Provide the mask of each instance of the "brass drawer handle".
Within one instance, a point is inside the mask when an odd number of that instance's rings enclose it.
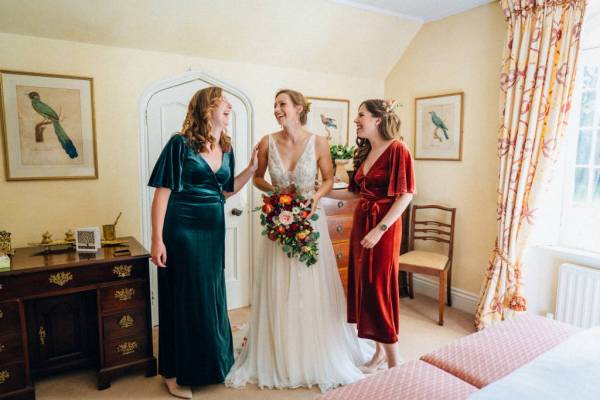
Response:
[[[134,326],[134,319],[129,314],[125,314],[118,322],[120,327],[124,329],[127,328]]]
[[[115,291],[114,296],[117,300],[122,301],[127,301],[132,299],[135,293],[135,289],[133,288],[124,288]]]
[[[336,231],[339,233],[342,233],[343,232],[343,228],[342,225],[337,225],[336,227]]]
[[[40,326],[38,333],[40,342],[41,345],[45,345],[46,332],[44,326]]]
[[[4,315],[3,311],[0,309],[0,319],[2,319]]]
[[[72,273],[68,272],[60,272],[49,276],[49,282],[57,285],[62,287],[63,286],[70,281],[74,279]]]
[[[113,274],[117,276],[119,278],[123,279],[131,276],[132,266],[133,265],[128,265],[122,264],[124,265],[117,265],[113,267]]]
[[[1,371],[0,372],[0,384],[6,383],[4,382],[10,378],[10,372],[9,374],[8,370],[3,370]]]
[[[338,253],[337,253],[336,257],[338,258],[336,259],[341,259],[343,258],[343,254],[344,253],[340,252]]]
[[[5,349],[5,345],[1,344],[0,345],[0,353],[4,351]]]
[[[136,341],[130,341],[119,344],[117,348],[117,351],[123,355],[127,355],[135,353],[138,347],[138,345]]]
[[[344,202],[342,201],[338,201],[337,205],[339,209],[340,208],[343,208],[344,204]]]

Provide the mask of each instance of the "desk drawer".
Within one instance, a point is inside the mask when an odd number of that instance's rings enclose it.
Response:
[[[127,336],[134,336],[143,334],[146,330],[147,323],[146,312],[146,307],[134,310],[130,310],[103,317],[103,334],[105,340],[111,340]]]
[[[22,339],[20,335],[14,334],[4,336],[0,336],[0,364],[3,364],[11,362],[22,361],[23,357]]]
[[[17,363],[1,365],[0,368],[0,393],[4,393],[20,389],[26,386],[25,366],[23,362],[19,362]]]
[[[104,286],[101,290],[101,306],[103,313],[113,311],[144,307],[146,303],[146,281],[135,280],[137,281],[131,281],[121,284],[113,284],[108,286]]]
[[[114,262],[103,264],[97,264],[33,273],[7,277],[1,280],[0,300],[21,297],[35,296],[40,294],[48,295],[68,289],[96,284],[102,282],[118,281],[128,279],[145,279],[148,272],[148,263],[146,258],[127,262]]]
[[[148,338],[143,335],[142,336],[123,338],[112,341],[105,341],[104,349],[105,359],[105,367],[109,367],[124,364],[142,359],[148,357]]]
[[[14,333],[19,333],[21,328],[20,323],[20,319],[18,303],[14,301],[0,303],[0,335],[13,332]]]
[[[328,228],[329,232],[332,242],[347,241],[350,237],[352,227],[352,223],[353,219],[351,216],[337,216],[328,218]]]
[[[349,260],[349,246],[350,244],[348,240],[344,242],[340,242],[333,245],[334,252],[338,269],[347,268]]]
[[[327,198],[325,197],[320,200],[321,205],[324,207],[325,211],[328,216],[341,215],[339,214],[348,215],[353,215],[354,210],[358,203],[359,199],[347,200],[338,200],[331,198]]]

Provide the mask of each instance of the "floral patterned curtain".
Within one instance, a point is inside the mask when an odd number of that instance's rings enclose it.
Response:
[[[500,79],[501,101],[503,108],[498,143],[500,163],[498,191],[498,227],[496,243],[491,255],[477,308],[475,324],[479,330],[526,310],[526,301],[521,292],[521,260],[531,226],[535,223],[537,202],[555,161],[567,123],[580,43],[580,36],[587,0],[500,0],[508,28],[507,38],[503,56],[503,65]]]

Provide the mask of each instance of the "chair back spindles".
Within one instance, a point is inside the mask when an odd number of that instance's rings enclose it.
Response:
[[[452,306],[451,291],[452,267],[456,209],[435,205],[413,205],[410,219],[408,245],[409,251],[400,256],[399,269],[408,273],[409,298],[414,298],[413,285],[413,273],[437,276],[439,281],[438,292],[438,324],[443,326],[444,304],[445,297],[447,305]],[[415,240],[432,241],[447,245],[448,257],[435,251],[423,250],[415,250]],[[435,218],[429,216],[435,214]]]

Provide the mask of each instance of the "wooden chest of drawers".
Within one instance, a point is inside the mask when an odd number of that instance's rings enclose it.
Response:
[[[321,203],[327,215],[329,232],[332,242],[339,272],[345,292],[347,293],[348,283],[349,240],[352,227],[353,216],[354,210],[358,203],[358,200],[338,200],[325,197],[321,199]]]
[[[349,243],[354,211],[358,203],[359,199],[351,200],[339,200],[325,197],[321,199],[321,203],[325,210],[328,220],[328,229],[332,242],[339,272],[345,292],[347,295],[348,281]],[[402,216],[403,233],[400,254],[405,253],[408,249],[408,236],[410,209],[410,204]],[[400,297],[404,297],[408,296],[408,287],[405,272],[401,271],[399,274],[399,281]]]
[[[70,251],[45,254],[41,248],[17,248],[11,263],[11,270],[0,273],[0,399],[31,399],[35,397],[33,384],[34,378],[58,371],[86,366],[98,369],[98,389],[108,388],[113,377],[125,371],[141,369],[149,376],[156,376],[156,361],[152,351],[152,332],[151,328],[148,253],[134,238],[127,238],[131,255],[115,257],[113,248],[102,248],[97,253],[87,254]]]

